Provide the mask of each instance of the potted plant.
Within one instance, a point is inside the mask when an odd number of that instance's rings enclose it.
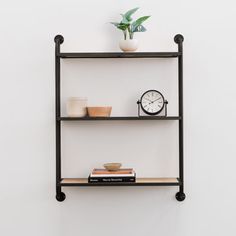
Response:
[[[151,16],[145,16],[141,17],[136,20],[132,21],[134,20],[130,17],[140,8],[135,8],[126,12],[125,14],[121,14],[122,18],[121,22],[111,22],[111,24],[112,24],[122,31],[124,36],[124,39],[121,40],[119,44],[121,50],[125,52],[129,52],[136,51],[138,47],[138,42],[135,38],[134,40],[134,33],[139,32],[145,32],[146,30],[146,28],[142,25],[144,21],[145,21]]]

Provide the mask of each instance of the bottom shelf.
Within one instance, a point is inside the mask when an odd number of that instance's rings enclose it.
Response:
[[[86,178],[63,178],[60,183],[59,186],[180,186],[181,184],[180,180],[177,178],[138,178],[137,177],[136,182],[130,183],[116,183],[88,183],[88,179]]]

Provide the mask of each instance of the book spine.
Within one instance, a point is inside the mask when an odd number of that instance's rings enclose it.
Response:
[[[130,177],[134,177],[135,174],[133,173],[131,174],[91,174],[90,177],[93,178],[111,178],[115,177],[113,178],[120,177],[118,178]]]
[[[109,183],[120,182],[135,182],[135,177],[111,177],[101,178],[89,177],[88,180],[89,183],[107,183],[111,182]]]

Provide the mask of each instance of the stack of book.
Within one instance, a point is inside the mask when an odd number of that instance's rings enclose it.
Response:
[[[129,168],[131,169],[120,169],[116,171],[109,171],[105,169],[94,169],[89,176],[88,181],[90,183],[110,183],[119,182],[117,183],[124,182],[135,182],[136,178],[136,175],[133,169]]]

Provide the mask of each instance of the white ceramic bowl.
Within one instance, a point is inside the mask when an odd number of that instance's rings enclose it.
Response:
[[[82,117],[86,116],[87,112],[86,106],[87,108],[87,98],[81,97],[69,97],[67,101],[67,113],[68,117]]]

